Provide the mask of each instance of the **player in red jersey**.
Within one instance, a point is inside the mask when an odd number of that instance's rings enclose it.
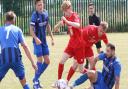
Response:
[[[64,25],[64,24],[68,26],[68,30],[70,35],[70,39],[68,44],[63,54],[61,61],[59,62],[58,73],[58,80],[62,78],[63,70],[64,70],[64,66],[65,62],[69,59],[67,58],[74,57],[75,61],[74,59],[74,63],[72,67],[71,65],[67,78],[67,81],[69,81],[75,72],[75,70],[76,70],[78,66],[82,66],[82,65],[84,62],[84,48],[82,33],[80,23],[80,19],[78,15],[76,14],[78,13],[73,12],[72,9],[71,2],[69,1],[63,1],[63,5],[62,3],[61,8],[64,14],[64,17],[63,15],[60,22],[59,20],[59,22],[54,28],[55,31],[58,31],[59,27]]]
[[[90,65],[90,69],[95,69],[93,68],[92,68],[92,64],[94,61],[93,62],[94,58],[94,54],[92,48],[93,44],[97,43],[98,41],[103,40],[106,45],[108,44],[108,39],[106,33],[105,33],[108,27],[108,23],[106,22],[101,22],[99,26],[91,25],[87,26],[84,28],[83,29],[83,38],[85,42],[85,58],[89,61]]]

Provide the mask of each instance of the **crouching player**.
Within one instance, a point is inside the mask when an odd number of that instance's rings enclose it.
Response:
[[[49,23],[49,18],[48,13],[44,8],[43,0],[35,0],[35,3],[36,11],[33,12],[31,19],[30,28],[30,32],[33,38],[34,52],[35,56],[36,54],[37,60],[37,65],[38,69],[35,73],[35,75],[33,79],[34,86],[33,84],[34,89],[38,89],[44,87],[40,85],[40,83],[39,79],[41,75],[47,68],[50,62],[49,55],[49,50],[46,38],[46,30],[47,30],[51,38],[51,42],[53,46],[54,44],[53,35],[51,31],[51,27]],[[44,62],[43,60],[44,58]]]
[[[98,60],[104,61],[103,62],[103,69],[101,74],[101,72],[97,72],[92,70],[90,70],[86,73],[79,77],[74,83],[71,88],[72,89],[75,87],[80,85],[89,79],[93,85],[92,86],[93,88],[90,88],[92,89],[94,88],[95,89],[112,89],[115,84],[115,89],[119,89],[120,81],[121,65],[120,60],[119,62],[119,58],[116,57],[115,52],[115,46],[112,44],[108,44],[106,48],[106,52],[105,53],[101,53],[95,58],[93,66],[95,66]]]
[[[65,16],[62,16],[62,20],[60,21],[59,22],[54,28],[55,31],[58,31],[59,27],[64,25],[64,24],[68,26],[68,30],[70,35],[70,39],[68,44],[64,52],[61,60],[59,64],[58,71],[58,80],[62,78],[62,74],[64,69],[64,66],[65,62],[69,59],[67,58],[74,57],[75,61],[74,59],[74,65],[70,67],[70,69],[67,77],[67,81],[69,81],[75,72],[75,71],[79,64],[80,67],[84,62],[84,50],[83,46],[84,47],[82,38],[82,34],[81,34],[82,32],[80,28],[80,19],[78,15],[76,14],[78,13],[73,12],[72,9],[71,2],[69,1],[63,1],[63,4],[61,6],[62,11],[63,11]]]
[[[101,22],[99,26],[92,25],[86,26],[88,27],[83,28],[83,38],[85,42],[85,56],[88,61],[89,61],[90,65],[90,69],[94,69],[95,70],[94,66],[93,68],[92,66],[94,59],[94,55],[92,47],[93,45],[94,44],[101,40],[103,40],[106,45],[108,44],[108,39],[106,33],[105,33],[108,28],[108,23],[106,22]]]
[[[6,22],[4,26],[0,27],[0,43],[1,47],[0,64],[0,81],[4,78],[9,69],[12,69],[17,77],[18,77],[23,87],[23,89],[30,89],[29,85],[26,82],[24,67],[22,62],[22,58],[21,53],[19,47],[19,43],[20,43],[24,50],[27,56],[31,62],[34,69],[37,70],[37,69],[36,65],[35,65],[32,57],[28,47],[26,43],[25,42],[22,31],[21,30],[21,29],[13,25],[15,22],[16,16],[14,12],[10,11],[6,13]]]

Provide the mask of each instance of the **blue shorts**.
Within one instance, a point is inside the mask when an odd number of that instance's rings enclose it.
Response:
[[[104,79],[101,72],[98,72],[98,77],[96,83],[93,84],[94,89],[108,89],[104,81]]]
[[[6,64],[0,65],[0,81],[4,78],[9,69],[12,69],[14,72],[17,78],[18,77],[21,81],[25,76],[25,71],[22,61],[17,62],[8,64]]]
[[[38,45],[34,44],[34,53],[37,57],[46,56],[44,55],[49,55],[49,50],[48,46],[44,47],[42,45]]]

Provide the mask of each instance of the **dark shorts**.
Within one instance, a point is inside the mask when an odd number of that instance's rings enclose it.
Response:
[[[34,53],[37,57],[46,56],[44,55],[49,55],[49,50],[48,46],[44,47],[42,45],[38,45],[34,44]]]
[[[98,77],[96,83],[93,84],[94,89],[108,89],[104,81],[104,79],[101,72],[98,72]]]
[[[19,80],[22,76],[23,79],[25,76],[25,71],[22,61],[17,62],[8,64],[6,64],[0,65],[0,81],[4,78],[9,69],[12,69],[14,72],[17,78],[18,76]]]
[[[102,46],[101,45],[101,41],[99,41],[95,44],[97,49],[101,48]]]

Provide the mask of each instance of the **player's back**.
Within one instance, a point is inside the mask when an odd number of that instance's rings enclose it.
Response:
[[[11,25],[7,25],[0,27],[0,40],[1,48],[3,49],[4,48],[13,47],[18,48],[19,47],[18,43],[19,45],[20,38],[19,40],[20,36],[19,38],[21,30],[21,29],[15,26],[10,24]]]
[[[1,58],[0,63],[1,64],[5,64],[17,62],[21,60],[21,53],[19,47],[19,43],[22,43],[23,42],[23,38],[21,30],[17,27],[13,25],[9,24],[10,25],[7,25],[0,27],[0,39],[1,51],[0,60]]]

